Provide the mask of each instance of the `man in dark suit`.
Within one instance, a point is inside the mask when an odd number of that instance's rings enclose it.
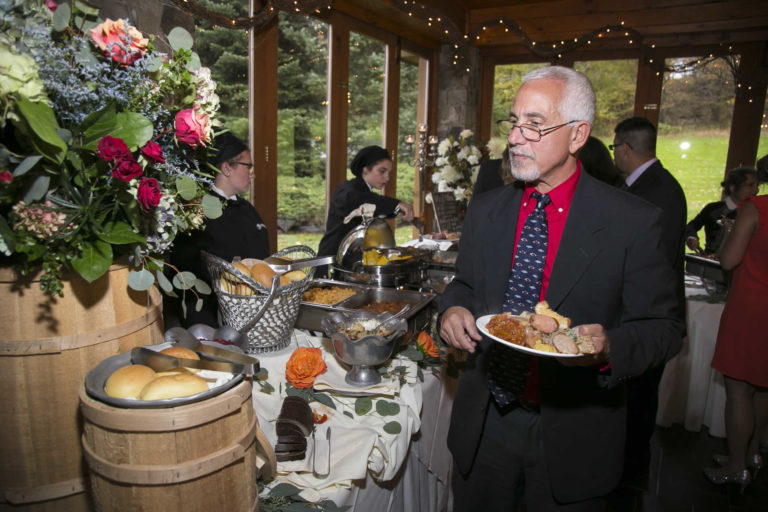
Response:
[[[585,76],[569,68],[547,67],[526,74],[510,111],[513,124],[509,134],[511,170],[518,182],[486,192],[482,201],[470,202],[462,233],[456,276],[440,298],[441,336],[449,345],[470,352],[455,397],[448,440],[454,461],[454,510],[513,510],[524,501],[528,512],[548,510],[579,511],[604,510],[606,496],[617,484],[621,474],[625,436],[625,381],[667,361],[679,350],[682,323],[674,312],[676,303],[673,291],[667,285],[673,274],[659,243],[662,227],[661,212],[655,207],[593,178],[581,170],[576,154],[589,135],[594,116],[594,92]],[[488,365],[503,346],[480,334],[474,318],[499,312],[516,302],[507,292],[518,273],[512,263],[521,246],[518,242],[537,193],[546,194],[551,201],[546,205],[547,243],[539,296],[558,312],[571,318],[580,335],[591,335],[598,354],[568,359],[526,357],[527,387],[505,405],[491,392]]]
[[[616,126],[613,146],[615,163],[625,181],[627,191],[661,208],[663,213],[662,240],[667,259],[673,266],[675,273],[674,285],[678,300],[678,316],[685,318],[684,274],[684,235],[687,213],[686,199],[683,190],[677,181],[662,165],[655,155],[657,134],[654,125],[643,117],[634,117],[622,121]],[[628,384],[628,415],[627,454],[624,480],[631,485],[645,486],[650,460],[650,440],[655,428],[655,419],[658,407],[658,389],[663,371],[662,365]]]

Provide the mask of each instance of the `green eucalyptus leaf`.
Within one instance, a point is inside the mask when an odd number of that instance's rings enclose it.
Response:
[[[20,99],[16,105],[22,118],[25,120],[32,132],[32,143],[39,152],[46,158],[58,164],[63,163],[67,150],[67,145],[56,132],[59,126],[53,111],[47,104],[40,102],[32,102],[26,99]]]
[[[200,312],[202,310],[204,303],[202,297],[198,297],[196,301],[195,310],[196,312]]]
[[[193,43],[193,38],[187,30],[181,27],[174,27],[168,34],[168,40],[174,51],[185,50],[191,50]]]
[[[130,288],[139,291],[147,291],[155,282],[154,274],[146,269],[142,269],[138,271],[131,271],[128,276],[127,283]]]
[[[98,8],[92,6],[85,2],[81,0],[74,0],[74,4],[75,8],[84,14],[92,16],[98,16],[99,12]]]
[[[46,175],[37,175],[34,179],[28,186],[25,191],[22,200],[28,204],[41,199],[45,196],[49,189],[50,183],[50,176]]]
[[[209,285],[203,280],[199,278],[195,278],[194,286],[198,293],[205,295],[209,295],[212,291]]]
[[[269,382],[263,381],[264,382],[259,382],[261,389],[262,392],[269,394],[275,391],[275,389]]]
[[[27,157],[15,168],[13,172],[13,176],[17,177],[23,175],[37,164],[43,157],[40,155],[32,155]]]
[[[82,27],[82,32],[87,33],[94,28],[95,28],[100,24],[100,20],[89,20],[87,19],[83,22]],[[94,62],[98,62],[95,58],[94,56]]]
[[[98,240],[94,242],[84,242],[82,253],[77,257],[72,260],[72,266],[76,272],[88,282],[91,283],[106,273],[113,260],[113,254],[111,244]]]
[[[354,419],[354,415],[349,411],[345,410],[344,412],[343,410],[343,414],[353,419]]]
[[[188,271],[184,271],[176,274],[173,278],[172,281],[175,288],[183,290],[191,289],[194,285],[196,277],[193,273]]]
[[[214,196],[206,193],[203,197],[201,202],[204,214],[207,218],[211,219],[215,219],[221,216],[223,212],[221,200]]]
[[[383,430],[387,433],[394,435],[400,434],[402,427],[400,423],[396,421],[386,423],[383,427]]]
[[[188,71],[195,71],[201,67],[201,63],[199,55],[195,52],[192,52],[190,59],[187,63],[185,67]]]
[[[364,415],[371,411],[373,404],[371,397],[361,397],[356,399],[355,404],[355,413],[360,416]]]
[[[378,400],[376,403],[376,410],[379,415],[384,416],[390,416],[397,415],[400,411],[400,407],[397,403],[384,400]]]
[[[57,135],[68,145],[71,143],[73,136],[71,132],[67,129],[63,128],[60,128],[56,130]]]
[[[311,394],[314,399],[318,402],[323,404],[333,409],[336,409],[336,406],[332,399],[328,394],[324,393],[318,393],[312,392]]]
[[[98,237],[111,244],[118,244],[141,243],[146,242],[145,236],[135,232],[129,224],[124,222],[114,222],[104,226],[104,232]]]
[[[301,490],[295,486],[287,483],[281,483],[270,489],[269,495],[277,497],[288,497],[298,495]]]
[[[145,65],[146,69],[150,72],[155,72],[159,70],[162,66],[162,57],[157,53],[147,53],[143,58]]]
[[[189,201],[195,198],[197,194],[197,186],[195,180],[189,177],[185,176],[178,176],[176,179],[176,187],[179,194],[183,199]]]
[[[71,9],[68,3],[60,3],[56,9],[53,15],[53,27],[55,31],[60,32],[66,29],[69,25],[71,14]]]
[[[156,277],[158,284],[162,290],[168,294],[174,294],[172,283],[168,279],[162,271],[156,272]]]
[[[15,237],[13,232],[4,217],[0,216],[0,253],[9,256],[15,251]]]

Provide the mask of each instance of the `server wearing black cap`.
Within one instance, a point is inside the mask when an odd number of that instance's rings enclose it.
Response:
[[[209,161],[221,171],[215,177],[212,192],[225,202],[223,214],[215,219],[206,219],[205,229],[181,235],[176,239],[169,261],[180,270],[189,270],[210,283],[209,275],[200,257],[201,249],[231,262],[234,257],[262,259],[270,255],[267,229],[259,214],[251,203],[239,196],[248,192],[253,176],[253,165],[249,149],[243,141],[227,132],[216,136],[214,143],[215,153]],[[185,296],[186,304],[186,316],[181,312],[180,303],[166,300],[164,307],[166,328],[176,325],[187,326],[200,323],[218,327],[218,305],[214,293],[203,297],[203,309],[195,312],[196,296],[188,292]]]
[[[355,177],[340,184],[333,193],[330,204],[325,233],[319,244],[318,256],[336,255],[339,246],[346,235],[355,227],[360,224],[361,219],[355,219],[344,225],[343,219],[365,202],[376,205],[375,216],[388,215],[402,212],[406,221],[413,220],[413,206],[397,199],[374,193],[374,189],[383,190],[388,181],[393,161],[387,150],[378,146],[369,146],[360,150],[350,164],[350,170]]]

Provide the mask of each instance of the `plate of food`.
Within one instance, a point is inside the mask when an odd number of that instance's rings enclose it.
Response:
[[[507,313],[494,314],[482,316],[476,320],[477,327],[485,336],[519,351],[542,357],[567,358],[581,357],[586,354],[596,353],[595,347],[590,336],[579,336],[574,329],[570,327],[570,319],[560,315],[550,309],[545,300],[536,305],[534,312],[526,312],[518,316]]]

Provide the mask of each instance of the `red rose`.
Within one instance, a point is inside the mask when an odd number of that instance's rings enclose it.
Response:
[[[52,0],[45,0],[45,4],[47,8],[48,7],[51,12],[55,12],[58,6],[58,4]]]
[[[129,153],[128,158],[116,161],[112,171],[112,176],[127,182],[141,175],[143,171],[141,165],[136,162]]]
[[[153,178],[142,178],[138,186],[137,201],[142,208],[147,212],[158,205],[162,195],[157,179]]]
[[[5,183],[11,183],[13,179],[13,178],[12,174],[8,171],[3,171],[1,172],[0,173],[0,182]]]
[[[164,163],[165,161],[161,146],[154,142],[150,140],[141,148],[141,153],[148,159],[155,162],[160,163]]]
[[[105,161],[122,160],[130,157],[132,159],[130,151],[122,139],[107,135],[101,138],[98,144],[97,152],[100,158]]]

